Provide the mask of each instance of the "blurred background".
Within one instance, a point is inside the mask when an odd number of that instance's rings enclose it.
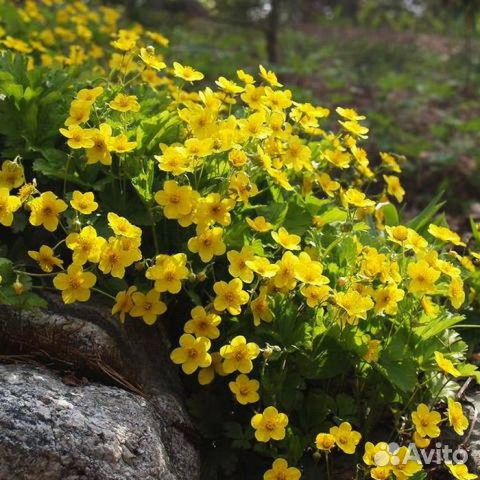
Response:
[[[161,31],[171,39],[171,57],[198,68],[212,81],[221,75],[234,77],[238,68],[256,72],[259,62],[276,70],[285,86],[292,89],[297,98],[327,107],[346,106],[355,108],[367,116],[371,132],[366,146],[373,156],[382,150],[404,155],[407,159],[402,179],[407,191],[406,211],[413,214],[427,204],[436,193],[443,190],[450,225],[463,231],[469,230],[469,217],[480,222],[480,27],[480,0],[123,0],[131,18]]]

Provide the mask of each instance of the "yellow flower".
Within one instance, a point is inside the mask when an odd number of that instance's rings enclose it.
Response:
[[[167,38],[163,35],[157,32],[146,31],[146,36],[151,39],[158,44],[163,47],[168,47],[168,46],[170,42],[168,38]]]
[[[373,308],[374,304],[371,298],[367,295],[363,295],[355,290],[350,290],[346,292],[337,292],[334,296],[335,303],[342,309],[346,316],[346,322],[352,325],[358,324],[358,319],[365,319],[369,310]]]
[[[125,316],[130,312],[134,305],[132,298],[132,294],[137,291],[137,286],[131,286],[125,291],[121,291],[117,293],[116,298],[116,302],[113,307],[111,312],[113,316],[119,313],[120,322],[121,320],[122,324],[125,320]]]
[[[329,197],[333,197],[335,193],[340,187],[340,183],[333,181],[329,175],[325,173],[320,173],[315,177],[318,182],[320,186],[323,190]]]
[[[273,314],[270,308],[268,298],[268,288],[264,286],[260,288],[259,294],[250,304],[250,308],[253,315],[254,323],[255,326],[259,326],[262,321],[269,323],[273,320]]]
[[[182,79],[189,82],[199,81],[203,79],[204,75],[190,66],[184,66],[177,62],[174,62],[173,66],[174,68],[174,76]]]
[[[237,70],[237,77],[238,77],[240,81],[244,82],[246,84],[251,84],[255,83],[255,80],[253,76],[247,73],[243,70]]]
[[[384,467],[377,467],[373,468],[370,472],[371,477],[375,480],[390,480],[391,478],[392,468],[391,466],[388,466]]]
[[[201,198],[197,206],[197,219],[199,224],[205,226],[213,223],[217,223],[223,226],[228,226],[231,222],[231,216],[230,211],[235,207],[235,201],[230,198],[223,199],[218,193],[212,193],[203,198]]]
[[[52,272],[55,266],[62,267],[63,261],[55,256],[53,249],[46,245],[42,245],[37,253],[37,251],[28,250],[28,255],[39,264],[41,270],[48,273]]]
[[[149,46],[149,47],[140,49],[140,57],[147,66],[156,70],[160,70],[166,68],[166,64],[157,56],[156,56],[154,47]]]
[[[329,452],[330,452],[335,445],[336,444],[335,437],[332,435],[328,433],[319,433],[316,437],[315,442],[317,449],[322,451]]]
[[[107,123],[102,123],[99,127],[99,129],[90,129],[90,137],[94,143],[92,147],[87,149],[87,165],[95,164],[99,162],[104,165],[111,165],[112,159],[110,152],[110,143],[112,131],[111,127]]]
[[[280,289],[284,288],[288,290],[292,290],[296,286],[297,282],[295,274],[295,268],[299,261],[297,257],[290,251],[288,251],[283,254],[282,258],[275,264],[278,266],[278,271],[273,279],[275,287]]]
[[[230,345],[224,345],[220,350],[220,354],[224,359],[223,368],[226,374],[228,374],[238,370],[241,373],[247,374],[253,370],[253,360],[258,357],[260,350],[259,346],[252,342],[247,343],[245,336],[237,336],[231,340]]]
[[[57,197],[53,192],[49,191],[42,194],[40,197],[36,198],[29,203],[31,210],[29,221],[33,226],[38,226],[42,225],[45,229],[51,232],[55,231],[58,226],[60,214],[66,210],[68,206],[63,200],[57,198]]]
[[[366,117],[357,113],[354,109],[349,108],[337,107],[336,110],[337,113],[344,118],[351,121],[358,121],[366,119]]]
[[[165,217],[169,219],[178,219],[189,214],[192,210],[193,206],[193,189],[189,186],[180,186],[175,180],[169,180],[164,182],[163,189],[155,194],[155,201],[163,207]]]
[[[390,450],[388,443],[384,442],[380,442],[376,444],[370,442],[366,442],[365,447],[365,452],[362,459],[364,463],[369,466],[385,466],[389,464],[391,460]]]
[[[434,237],[442,241],[447,243],[451,243],[458,246],[465,246],[466,244],[462,241],[460,236],[456,233],[446,227],[438,226],[430,223],[428,230],[429,233]]]
[[[422,464],[414,459],[410,459],[410,452],[409,447],[404,446],[393,452],[395,459],[395,464],[392,469],[395,476],[398,480],[405,480],[413,476],[422,470]]]
[[[254,278],[254,274],[252,270],[247,266],[247,262],[254,259],[254,253],[253,248],[248,246],[244,246],[240,252],[233,250],[227,253],[227,257],[230,263],[228,271],[232,277],[238,278],[246,283],[251,283]]]
[[[263,106],[261,101],[264,95],[265,87],[256,87],[253,85],[246,85],[245,92],[241,95],[241,99],[253,110],[260,110]]]
[[[214,301],[214,308],[220,312],[227,310],[232,315],[239,315],[241,312],[241,306],[247,303],[249,299],[249,294],[243,290],[243,283],[240,279],[236,278],[228,283],[221,281],[215,283],[213,287],[216,294]]]
[[[132,142],[128,141],[128,136],[124,134],[121,134],[115,137],[111,137],[109,141],[109,148],[110,150],[119,154],[127,153],[132,151],[137,147],[137,142],[133,141]]]
[[[321,286],[309,285],[301,288],[300,293],[306,298],[307,304],[310,308],[315,308],[320,305],[325,303],[328,299],[330,294],[330,287],[323,285]]]
[[[449,469],[454,478],[458,480],[473,480],[478,479],[478,475],[470,473],[467,466],[463,464],[454,465],[450,463],[446,463],[446,465]]]
[[[383,164],[391,171],[397,173],[401,173],[401,169],[397,161],[394,156],[388,153],[382,152],[380,152],[380,156]]]
[[[248,204],[250,198],[258,194],[258,188],[255,183],[252,183],[249,177],[245,172],[241,171],[232,175],[230,179],[229,186],[229,191],[231,192],[231,196],[238,201],[241,201]]]
[[[148,269],[146,273],[146,278],[155,281],[154,289],[159,292],[169,292],[175,294],[180,292],[182,285],[182,281],[189,277],[189,271],[186,266],[187,256],[181,252],[172,256],[164,255],[158,255],[156,258],[156,264]]]
[[[214,256],[224,255],[226,247],[223,241],[223,229],[219,227],[215,227],[213,228],[208,228],[197,234],[197,236],[190,238],[188,242],[188,249],[194,253],[198,253],[201,259],[205,263],[210,262]]]
[[[448,293],[451,303],[454,308],[459,309],[465,301],[465,297],[464,284],[461,279],[457,277],[458,278],[453,278],[449,286]]]
[[[90,117],[91,108],[92,104],[89,102],[77,99],[72,102],[70,106],[69,113],[69,117],[66,119],[65,124],[66,126],[75,125],[79,125],[88,121]]]
[[[263,480],[299,480],[301,477],[301,471],[294,467],[289,467],[287,461],[281,458],[277,458],[273,463],[271,469],[266,472],[263,477]]]
[[[394,176],[388,176],[384,175],[383,177],[387,185],[387,194],[394,196],[399,203],[402,202],[405,194],[405,191],[401,185],[398,177]]]
[[[452,377],[457,377],[461,376],[461,374],[454,366],[452,362],[448,359],[440,352],[436,351],[435,353],[434,351],[435,359],[435,360],[439,368],[445,373],[454,376]]]
[[[5,160],[2,164],[0,172],[0,188],[6,188],[10,190],[18,188],[25,183],[24,171],[23,166],[16,161]]]
[[[407,268],[407,272],[411,280],[408,288],[411,293],[428,294],[434,294],[436,291],[435,283],[440,276],[440,272],[432,267],[424,260],[421,260],[416,263],[410,263]]]
[[[98,97],[102,95],[104,91],[103,87],[99,86],[98,87],[82,89],[77,93],[76,98],[79,100],[84,101],[90,103],[94,103]]]
[[[264,257],[254,256],[254,258],[246,261],[246,266],[254,272],[262,277],[267,278],[271,278],[275,276],[279,269],[278,265],[270,263],[268,259]]]
[[[137,97],[133,95],[126,95],[119,92],[109,105],[111,109],[124,113],[125,112],[137,112],[140,110],[140,106],[137,100]]]
[[[189,334],[183,334],[180,338],[179,342],[180,346],[172,351],[170,358],[176,364],[182,364],[182,369],[187,375],[194,373],[199,368],[206,368],[210,366],[212,362],[212,357],[208,352],[211,345],[210,339],[203,337],[196,338]]]
[[[299,250],[300,248],[299,244],[301,240],[301,237],[297,235],[288,233],[288,232],[283,226],[276,232],[272,232],[272,237],[276,243],[277,243],[287,250]]]
[[[253,219],[247,218],[246,220],[248,225],[254,230],[258,232],[263,233],[270,231],[273,227],[273,225],[269,222],[263,216],[259,216]]]
[[[329,279],[322,275],[323,269],[323,265],[319,262],[312,259],[309,254],[305,252],[301,252],[298,257],[298,261],[295,266],[295,275],[297,280],[303,283],[311,285],[320,286],[329,283]]]
[[[84,302],[89,300],[91,293],[90,289],[95,285],[97,278],[92,272],[84,272],[82,266],[77,264],[73,263],[68,268],[66,273],[59,273],[54,277],[53,282],[55,288],[62,291],[62,298],[65,304],[70,304],[76,301]]]
[[[69,249],[73,250],[73,254],[72,258],[75,263],[82,265],[89,261],[93,263],[98,263],[100,258],[101,253],[106,241],[104,238],[98,236],[95,228],[91,226],[86,226],[78,233],[71,233],[66,238],[66,244]]]
[[[415,444],[418,448],[422,448],[422,449],[426,448],[430,445],[431,441],[432,440],[427,437],[423,437],[416,431],[415,431],[412,438],[413,438]]]
[[[228,157],[229,161],[231,162],[234,167],[240,167],[244,166],[247,162],[248,158],[244,151],[235,148],[230,151]]]
[[[77,125],[69,125],[68,128],[69,129],[61,128],[59,130],[61,134],[68,139],[67,144],[70,148],[74,149],[87,148],[93,148],[94,144],[90,130],[83,129]]]
[[[398,303],[403,299],[405,294],[404,290],[400,289],[395,285],[391,285],[379,289],[374,291],[372,295],[375,302],[375,312],[379,314],[384,313],[393,316],[397,314],[398,310]]]
[[[352,121],[346,120],[348,121],[339,121],[340,124],[349,132],[354,135],[364,139],[367,138],[367,134],[369,130],[368,128],[361,125],[356,121]]]
[[[20,53],[27,54],[25,53],[29,53],[33,50],[32,49],[27,43],[19,39],[16,39],[10,36],[7,36],[5,40],[1,42],[8,48],[15,50]]]
[[[283,440],[286,434],[285,429],[289,422],[287,415],[283,413],[279,413],[275,407],[271,406],[266,408],[263,412],[254,415],[251,420],[251,424],[255,431],[255,438],[260,442],[267,442],[270,440]]]
[[[375,202],[367,198],[365,194],[354,188],[352,188],[343,193],[343,199],[346,204],[361,208],[366,208],[375,206]]]
[[[462,406],[460,402],[455,402],[452,398],[448,398],[448,417],[449,423],[453,428],[458,435],[463,435],[469,426],[469,422],[463,411]]]
[[[139,37],[136,32],[130,30],[126,30],[122,29],[118,33],[117,39],[112,42],[112,46],[118,49],[126,52],[131,50],[134,48]]]
[[[363,356],[363,358],[366,362],[371,363],[377,362],[379,358],[380,349],[381,345],[381,341],[379,340],[372,340],[372,339],[368,341],[368,349],[367,353]]]
[[[160,170],[167,172],[171,172],[175,177],[188,171],[192,171],[192,166],[191,159],[186,148],[182,146],[174,145],[173,146],[161,145],[162,155],[155,155],[154,157],[159,163]]]
[[[166,312],[167,308],[164,302],[160,298],[160,293],[154,290],[151,290],[146,294],[139,292],[132,293],[133,306],[129,313],[131,317],[142,317],[144,321],[147,325],[151,325],[155,323],[158,316]]]
[[[410,229],[404,226],[400,225],[398,226],[386,226],[385,229],[390,240],[398,244],[403,245],[408,240],[409,236],[409,231]]]
[[[347,152],[342,151],[338,150],[329,150],[324,151],[323,155],[326,160],[338,168],[346,169],[349,167],[352,160],[352,156]],[[340,187],[340,184],[337,185]]]
[[[21,207],[21,202],[18,197],[9,195],[9,188],[1,187],[0,190],[0,224],[8,227],[12,225],[14,217],[14,213]]]
[[[352,426],[347,422],[343,422],[338,426],[331,427],[329,433],[335,437],[335,441],[337,446],[343,451],[348,454],[354,454],[357,446],[361,439],[361,435],[359,432],[352,430]]]
[[[109,226],[116,235],[123,236],[129,238],[138,238],[141,236],[142,232],[140,228],[133,225],[125,218],[118,215],[110,211],[107,216]]]
[[[74,191],[72,197],[70,204],[74,209],[83,214],[88,215],[96,211],[98,207],[98,203],[95,201],[94,194],[90,192],[83,193],[79,191]]]
[[[212,362],[209,366],[204,368],[200,368],[198,375],[198,381],[200,385],[207,385],[211,383],[214,379],[216,374],[220,376],[224,376],[228,375],[223,371],[223,360],[219,353],[220,352],[211,352]]]
[[[234,82],[225,78],[226,77],[220,76],[215,82],[217,86],[227,93],[233,95],[244,92],[244,88],[238,85]]]
[[[191,311],[191,319],[187,321],[184,327],[185,333],[193,334],[197,337],[205,337],[211,339],[215,339],[220,336],[220,332],[218,326],[221,322],[221,317],[213,312],[207,312],[202,306],[196,306]]]
[[[412,419],[415,426],[416,430],[420,436],[424,437],[437,438],[440,434],[440,429],[438,425],[441,421],[441,416],[438,412],[434,411],[430,411],[427,405],[422,403],[418,406],[416,411],[412,413]]]
[[[275,73],[271,71],[267,71],[261,64],[259,67],[260,72],[260,76],[272,86],[275,87],[281,87],[283,86],[280,82],[279,84],[277,77]]]
[[[125,268],[133,263],[127,252],[125,251],[121,240],[114,237],[111,237],[104,245],[101,251],[98,268],[105,274],[109,274],[116,278],[123,278],[125,274]]]
[[[241,374],[236,377],[235,381],[229,382],[229,388],[234,395],[235,395],[236,399],[240,404],[245,405],[251,403],[255,403],[259,401],[260,397],[258,392],[260,385],[259,381],[255,380],[250,380],[245,374]]]
[[[440,310],[439,306],[434,303],[429,296],[424,296],[421,300],[421,304],[424,311],[427,316],[431,318],[436,318],[438,315]]]

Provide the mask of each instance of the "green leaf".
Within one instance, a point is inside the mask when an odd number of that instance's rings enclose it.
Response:
[[[413,391],[417,384],[416,364],[413,359],[405,359],[401,361],[395,361],[391,359],[386,355],[382,355],[380,361],[381,362],[375,365],[385,378],[390,383],[405,393]]]
[[[455,315],[450,317],[439,320],[434,321],[431,323],[424,326],[418,327],[414,329],[415,333],[424,340],[426,340],[437,335],[459,323],[463,321],[464,317],[461,315]]]
[[[344,210],[337,207],[334,207],[319,215],[319,219],[325,224],[328,224],[338,222],[342,222],[346,221],[347,217],[347,212]]]
[[[295,203],[290,203],[285,217],[283,226],[291,233],[302,235],[306,232],[307,229],[312,226],[313,218],[312,214],[310,213],[302,207]]]
[[[467,363],[467,364],[456,365],[457,370],[461,373],[461,377],[474,377],[477,383],[480,383],[480,373],[478,369],[478,366],[472,364]]]
[[[421,230],[424,227],[429,224],[436,214],[438,213],[445,203],[445,201],[439,202],[445,192],[441,191],[432,199],[422,212],[421,212],[413,219],[409,222],[408,226],[413,229],[417,231]]]
[[[472,234],[476,241],[476,242],[480,244],[480,232],[476,223],[472,217],[470,217],[470,223]]]
[[[383,203],[385,204],[381,204],[380,210],[384,215],[385,220],[385,224],[389,226],[395,226],[399,225],[400,221],[398,212],[396,208],[393,204],[389,203]]]
[[[11,285],[15,280],[16,276],[13,270],[13,263],[9,259],[5,258],[0,258],[0,272],[1,280],[0,285]]]

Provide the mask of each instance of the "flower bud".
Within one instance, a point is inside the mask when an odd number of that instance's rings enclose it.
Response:
[[[25,288],[24,287],[23,283],[20,282],[18,278],[17,279],[13,284],[13,288],[16,295],[21,295],[24,291]]]
[[[207,274],[206,276],[205,272],[199,272],[196,276],[196,280],[200,282],[203,282],[207,280]]]
[[[136,271],[140,272],[144,270],[145,270],[145,263],[143,261],[139,261],[134,264],[134,267]]]

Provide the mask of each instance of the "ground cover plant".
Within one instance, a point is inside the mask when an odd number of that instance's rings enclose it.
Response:
[[[445,474],[461,480],[476,478],[464,464],[449,461],[434,465],[408,456],[410,444],[426,450],[447,433],[460,440],[470,426],[457,396],[462,379],[479,375],[466,360],[467,345],[455,330],[475,295],[480,253],[464,243],[439,214],[438,198],[407,224],[398,212],[405,193],[399,180],[403,158],[387,151],[370,156],[362,145],[371,134],[364,116],[349,108],[332,109],[297,101],[275,73],[264,66],[207,83],[202,72],[169,56],[167,37],[123,20],[120,11],[97,4],[46,0],[41,4],[27,1],[21,10],[7,0],[0,3],[2,53],[0,57],[0,143],[1,303],[22,308],[47,307],[41,293],[52,288],[68,303],[105,300],[118,322],[164,323],[172,333],[171,359],[185,375],[186,400],[202,438],[205,479],[263,478],[267,480],[325,478],[423,479]],[[399,444],[396,450],[389,449],[389,441]]]
[[[475,95],[479,88],[478,79],[480,60],[477,47],[478,35],[472,38],[472,48],[468,48],[457,21],[443,22],[434,13],[428,17],[428,26],[399,28],[398,15],[389,23],[385,18],[377,21],[368,15],[361,17],[358,24],[353,25],[341,17],[335,20],[316,19],[294,25],[285,22],[279,37],[280,59],[276,69],[295,91],[297,98],[333,108],[338,105],[351,105],[366,114],[368,125],[375,133],[366,140],[365,147],[370,152],[387,149],[409,158],[403,176],[407,192],[416,192],[407,197],[407,205],[410,211],[420,211],[439,188],[444,190],[447,201],[446,210],[451,220],[463,230],[468,230],[468,216],[473,215],[478,222],[478,210],[475,194],[478,188],[479,113]],[[172,39],[172,51],[188,62],[194,62],[206,76],[214,79],[221,75],[235,75],[235,65],[254,67],[266,59],[266,48],[263,34],[255,29],[216,23],[204,18],[192,18],[187,21],[183,17],[166,19],[158,13],[156,20]],[[443,30],[433,28],[434,22],[441,22]]]

